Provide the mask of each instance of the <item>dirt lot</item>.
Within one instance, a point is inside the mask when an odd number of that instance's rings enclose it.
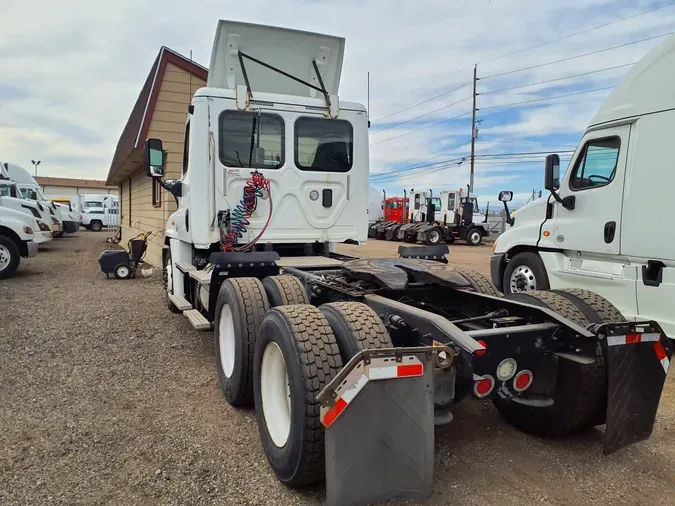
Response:
[[[0,504],[50,505],[67,504],[236,504],[305,505],[322,504],[322,487],[293,492],[278,483],[269,470],[260,446],[253,411],[232,409],[224,400],[217,385],[211,333],[194,331],[184,317],[167,312],[158,279],[108,280],[99,272],[96,257],[104,247],[102,234],[86,233],[53,242],[35,257],[22,263],[18,276],[0,283]],[[503,423],[489,402],[469,401],[459,407],[454,423],[437,431],[434,494],[424,505],[535,504],[672,504],[675,493],[675,380],[670,375],[652,438],[609,457],[602,456],[600,428],[558,442],[527,437]],[[452,246],[451,260],[477,263],[486,274],[490,247]],[[364,251],[392,245],[372,243]]]

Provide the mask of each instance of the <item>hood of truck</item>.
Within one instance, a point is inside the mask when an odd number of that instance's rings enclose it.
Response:
[[[336,95],[338,91],[344,52],[345,39],[328,35],[254,24],[219,20],[212,51],[207,84],[208,87],[235,89],[237,85],[246,85],[239,54],[243,53],[320,88],[320,83],[312,64],[315,60],[325,87],[329,94]],[[266,92],[290,95],[315,97],[321,95],[317,91],[244,57],[243,63],[252,92]]]
[[[516,210],[512,215],[515,220],[515,228],[521,223],[536,221],[540,223],[545,219],[546,211],[547,198],[540,198],[528,203]]]

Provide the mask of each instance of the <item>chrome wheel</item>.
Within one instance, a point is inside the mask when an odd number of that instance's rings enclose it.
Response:
[[[537,282],[535,274],[529,266],[525,265],[518,265],[513,271],[510,277],[510,289],[511,293],[526,291],[537,290]]]
[[[429,234],[429,242],[433,244],[439,244],[441,240],[441,236],[439,231],[437,230],[432,230]]]
[[[7,249],[4,245],[0,244],[0,271],[1,271],[5,269],[9,266],[11,258],[11,254],[8,248]]]

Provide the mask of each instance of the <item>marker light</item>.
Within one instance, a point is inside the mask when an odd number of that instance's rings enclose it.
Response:
[[[513,387],[515,391],[520,392],[525,390],[530,387],[533,381],[533,375],[531,371],[527,370],[521,370],[515,377],[513,383]]]
[[[498,366],[496,373],[497,378],[501,381],[506,381],[513,377],[517,369],[517,365],[515,360],[511,358],[504,359]]]
[[[486,375],[481,377],[474,383],[473,392],[476,397],[481,398],[485,397],[491,393],[495,385],[495,381],[493,377],[489,375]]]
[[[477,343],[483,346],[484,349],[480,350],[477,350],[473,353],[477,356],[483,356],[486,352],[487,344],[482,340],[478,340]]]

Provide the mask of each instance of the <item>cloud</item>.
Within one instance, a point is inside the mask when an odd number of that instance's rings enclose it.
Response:
[[[177,0],[125,0],[93,4],[84,0],[63,0],[57,3],[28,0],[3,3],[3,29],[0,33],[2,68],[0,75],[0,157],[26,166],[34,158],[41,159],[40,173],[55,176],[105,178],[120,133],[159,49],[163,44],[186,55],[192,50],[196,61],[207,66],[217,19],[235,16],[238,20],[343,35],[347,42],[340,93],[341,99],[367,103],[366,74],[371,73],[371,172],[380,174],[467,154],[467,148],[451,149],[470,138],[470,117],[432,125],[471,110],[470,100],[447,106],[471,95],[470,86],[446,92],[472,80],[473,64],[479,61],[479,104],[480,136],[476,152],[532,151],[560,144],[574,144],[604,96],[601,92],[523,106],[488,108],[613,84],[626,68],[496,93],[489,92],[585,72],[638,60],[657,40],[494,78],[488,76],[568,57],[670,31],[675,18],[675,6],[505,58],[492,58],[655,7],[655,2],[620,0],[584,0],[572,3],[544,0],[535,3],[480,0],[465,3],[429,0],[392,5],[390,0],[346,0],[339,2],[295,0],[280,2],[250,0],[243,11],[235,1],[203,0],[190,4]],[[532,165],[501,167],[480,163],[476,167],[476,187],[492,193],[503,182],[524,194],[541,181]],[[466,164],[419,175],[416,185],[465,186],[468,176]],[[390,178],[384,184],[398,189],[409,183]]]

